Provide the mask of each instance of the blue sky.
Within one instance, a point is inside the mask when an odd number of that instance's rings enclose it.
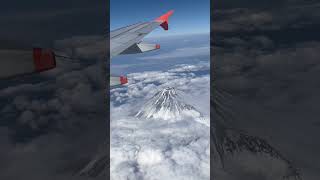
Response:
[[[144,0],[110,0],[111,7],[110,11],[111,25],[111,30],[117,28],[128,25],[138,22],[152,20],[166,12],[172,9],[176,11],[171,18],[169,24],[169,31],[164,33],[160,28],[153,32],[148,36],[162,36],[167,35],[188,34],[210,32],[210,0]]]

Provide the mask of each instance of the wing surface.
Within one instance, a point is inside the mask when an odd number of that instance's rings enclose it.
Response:
[[[150,22],[146,22],[138,23],[121,28],[111,31],[110,36],[110,50],[111,58],[118,55],[123,54],[124,51],[135,45],[140,43],[143,38],[159,26],[161,26],[163,29],[168,30],[168,22],[169,18],[173,13],[173,9],[165,14],[154,20]],[[158,48],[155,48],[160,46],[155,46],[154,50],[155,49],[156,49]]]

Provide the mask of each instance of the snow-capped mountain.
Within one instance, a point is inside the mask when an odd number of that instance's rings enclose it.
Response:
[[[219,179],[233,179],[237,177],[236,179],[254,179],[277,180],[301,180],[302,178],[299,170],[279,151],[266,140],[262,138],[255,136],[249,134],[236,128],[232,128],[232,121],[234,116],[233,111],[229,104],[231,96],[220,89],[216,89],[215,93],[212,97],[212,112],[215,116],[212,127],[211,135],[214,146],[211,153],[212,157],[222,166],[217,166],[214,175]],[[226,174],[221,173],[222,171]]]
[[[230,119],[232,113],[226,103],[231,96],[226,97],[224,93],[218,90],[217,90],[213,99],[212,104],[214,108],[212,110],[215,115],[214,123],[211,127],[213,128],[211,137],[214,145],[212,151],[212,156],[216,162],[220,162],[220,166],[216,166],[214,175],[219,179],[234,179],[235,177],[243,179],[254,179],[277,180],[302,180],[301,175],[298,169],[281,153],[266,140],[259,137],[250,135],[245,132],[235,128],[229,128],[232,127]]]
[[[239,131],[234,129],[226,129],[224,138],[223,138],[221,146],[223,155],[223,162],[226,169],[228,169],[228,163],[227,161],[232,162],[233,166],[239,161],[246,160],[248,167],[246,167],[247,171],[249,169],[256,170],[261,172],[265,171],[267,172],[271,170],[274,172],[269,172],[267,179],[273,179],[280,176],[284,180],[302,180],[299,172],[290,161],[285,158],[280,152],[273,147],[265,140],[261,138],[249,135],[244,132]],[[243,167],[244,165],[240,165]]]
[[[184,116],[185,117],[190,117],[196,119],[202,118],[202,114],[198,111],[191,105],[184,103],[183,100],[179,94],[178,94],[176,89],[172,87],[168,87],[156,93],[141,109],[136,115],[136,117],[150,119],[150,118],[157,119],[161,119],[171,121],[182,120]]]

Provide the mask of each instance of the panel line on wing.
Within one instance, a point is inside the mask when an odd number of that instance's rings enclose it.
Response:
[[[145,22],[145,23],[141,23],[137,24],[132,27],[128,29],[119,33],[117,33],[115,32],[117,31],[113,31],[110,33],[114,33],[112,32],[116,33],[117,34],[111,35],[111,38],[115,38],[131,31],[135,29],[137,29],[144,28],[139,26],[143,26],[149,23]],[[124,27],[126,28],[130,27],[129,25],[128,27]],[[124,30],[124,28],[122,29]]]

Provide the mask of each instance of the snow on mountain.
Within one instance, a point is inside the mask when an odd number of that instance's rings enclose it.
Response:
[[[282,154],[269,144],[266,140],[253,136],[247,134],[243,132],[233,129],[225,129],[225,134],[221,145],[223,156],[222,160],[225,171],[239,177],[243,177],[247,173],[247,179],[254,177],[260,179],[272,180],[276,179],[283,180],[301,180],[301,176],[299,171],[294,166],[290,161],[285,158]]]
[[[173,87],[167,87],[155,94],[141,109],[136,115],[136,117],[150,119],[150,118],[157,119],[161,119],[169,121],[177,121],[182,120],[187,117],[195,119],[199,119],[203,118],[201,113],[192,106],[183,102],[183,98],[178,94],[177,90]]]
[[[213,125],[212,123],[213,132],[212,136],[214,147],[211,155],[215,160],[217,162],[221,162],[221,165],[214,163],[214,171],[213,176],[217,179],[231,180],[238,179],[242,179],[253,180],[257,179],[274,180],[301,180],[302,178],[298,169],[280,152],[275,148],[266,140],[259,137],[253,136],[234,128],[230,128],[230,121],[225,121],[226,117],[230,117],[230,113],[226,102],[230,101],[230,95],[228,97],[218,90],[214,97],[214,108],[212,113],[216,114]]]

